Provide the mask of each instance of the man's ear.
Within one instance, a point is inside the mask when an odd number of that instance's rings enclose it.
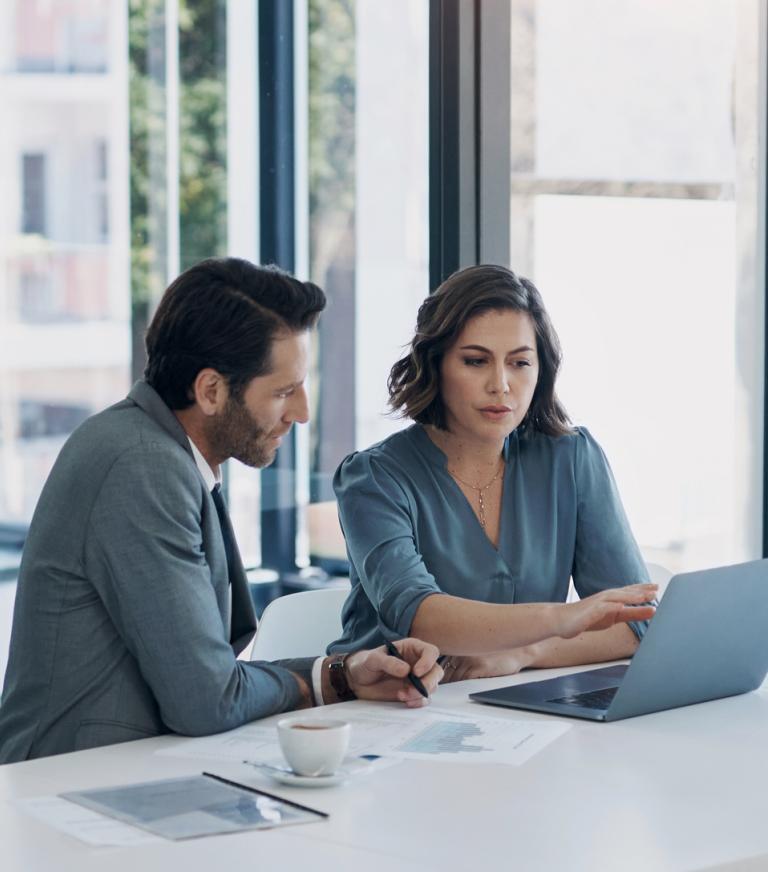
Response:
[[[198,372],[192,386],[193,398],[204,415],[212,416],[222,411],[226,404],[229,397],[229,393],[227,380],[217,371],[211,368],[204,368]]]

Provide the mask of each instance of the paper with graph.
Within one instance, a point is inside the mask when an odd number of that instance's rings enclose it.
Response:
[[[385,709],[379,706],[360,706],[350,712],[348,718],[353,725],[353,741],[361,749],[356,753],[377,754],[384,756],[458,763],[485,763],[519,765],[567,731],[571,725],[563,722],[524,721],[492,716],[458,715],[455,711],[434,709],[409,711]]]
[[[568,722],[535,720],[514,720],[504,716],[464,715],[448,709],[442,710],[435,707],[407,710],[392,704],[357,703],[332,713],[336,717],[342,717],[353,725],[349,755],[376,755],[389,758],[416,759],[458,763],[484,763],[520,765],[571,728]],[[229,732],[203,738],[179,740],[155,752],[164,755],[235,762],[272,762],[281,757],[274,724],[256,722]],[[302,720],[328,718],[329,711],[320,708],[302,712]]]

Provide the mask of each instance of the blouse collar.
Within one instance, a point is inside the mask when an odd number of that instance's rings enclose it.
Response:
[[[423,425],[416,423],[406,430],[412,438],[417,448],[420,452],[430,463],[444,469],[447,467],[447,458],[443,451],[432,441]],[[510,455],[511,443],[517,441],[518,437],[518,432],[516,428],[507,438],[504,443],[503,452],[504,462],[508,464]]]

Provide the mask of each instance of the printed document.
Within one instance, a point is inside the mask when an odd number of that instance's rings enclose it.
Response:
[[[506,717],[459,713],[434,707],[406,710],[392,704],[359,704],[337,715],[352,723],[350,755],[377,755],[392,758],[430,760],[442,762],[520,765],[571,728],[570,723],[538,720],[512,720]],[[236,762],[272,762],[281,756],[274,724],[253,723],[223,734],[202,738],[181,740],[156,752],[162,755]],[[302,720],[323,719],[327,716],[321,708],[302,713]]]
[[[62,797],[87,808],[167,839],[176,840],[254,829],[261,829],[323,820],[328,815],[258,790],[214,776],[204,775],[184,777],[65,793]]]

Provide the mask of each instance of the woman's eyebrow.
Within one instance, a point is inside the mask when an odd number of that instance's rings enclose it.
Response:
[[[473,350],[489,354],[493,354],[490,350],[480,345],[471,344],[471,345],[460,346],[460,350]],[[526,352],[533,352],[534,349],[526,345],[507,351],[507,354],[514,354]]]

